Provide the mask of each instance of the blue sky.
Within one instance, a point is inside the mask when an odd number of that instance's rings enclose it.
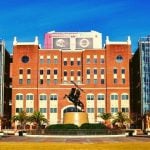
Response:
[[[44,35],[46,32],[54,30],[57,31],[68,31],[81,32],[94,30],[102,33],[103,39],[103,43],[105,43],[105,39],[107,35],[109,36],[111,41],[126,41],[129,34],[131,37],[132,43],[132,47],[133,53],[137,47],[138,39],[142,36],[146,36],[150,34],[150,0],[8,0],[2,1],[0,1],[0,38],[4,39],[6,43],[6,47],[10,53],[12,50],[12,44],[14,36],[16,36],[18,41],[26,42],[27,41],[34,41],[34,37],[37,36],[39,37],[39,41],[43,48]]]

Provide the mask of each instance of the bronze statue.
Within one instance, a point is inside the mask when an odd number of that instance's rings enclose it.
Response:
[[[79,91],[84,91],[76,85],[72,80],[71,82],[78,88],[72,88],[68,96],[66,93],[64,97],[65,99],[66,97],[74,104],[76,112],[77,110],[78,112],[77,106],[80,106],[82,111],[83,111],[84,107],[84,104],[81,102],[79,98],[80,98],[80,96],[81,92]]]

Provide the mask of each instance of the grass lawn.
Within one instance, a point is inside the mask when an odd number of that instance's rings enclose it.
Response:
[[[150,148],[150,142],[131,142],[107,143],[58,143],[60,142],[56,143],[49,142],[51,143],[43,142],[45,143],[25,142],[0,142],[0,150],[149,150]]]

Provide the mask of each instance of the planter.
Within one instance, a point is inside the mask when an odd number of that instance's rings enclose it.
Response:
[[[0,132],[0,136],[4,136],[4,133],[2,132]]]

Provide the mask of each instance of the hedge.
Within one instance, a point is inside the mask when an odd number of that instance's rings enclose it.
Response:
[[[107,128],[104,124],[100,123],[84,123],[86,124],[82,124],[79,128],[77,125],[71,124],[55,124],[47,126],[46,129],[59,129],[57,130],[66,129],[107,129]]]
[[[72,124],[52,124],[54,125],[47,126],[46,129],[78,129],[80,128],[76,125]]]

